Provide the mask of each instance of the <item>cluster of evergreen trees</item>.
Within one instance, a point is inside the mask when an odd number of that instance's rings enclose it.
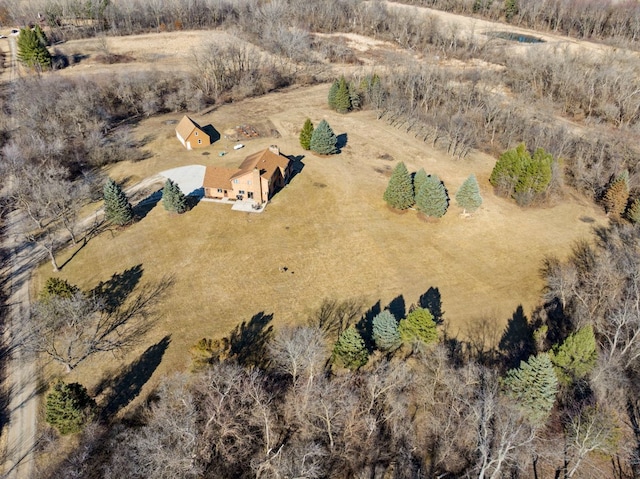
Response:
[[[421,307],[414,307],[407,316],[399,321],[389,310],[385,310],[374,316],[370,323],[364,318],[360,323],[350,326],[341,333],[333,348],[333,359],[336,364],[351,369],[357,369],[367,364],[370,354],[374,348],[384,353],[392,353],[398,349],[404,344],[411,345],[416,343],[429,344],[435,342],[438,338],[436,323],[433,316],[429,310]]]
[[[316,128],[308,117],[307,117],[299,136],[300,146],[305,150],[310,150],[316,153],[326,155],[334,154],[338,153],[338,139],[328,122],[323,119]]]
[[[556,161],[553,156],[541,148],[537,148],[532,156],[523,142],[515,148],[506,151],[500,156],[493,169],[489,181],[501,195],[514,198],[521,205],[527,205],[544,197],[549,191],[552,185],[553,168]]]
[[[428,175],[422,168],[412,176],[408,171],[404,163],[400,162],[395,167],[383,196],[383,198],[390,207],[401,210],[406,210],[415,205],[419,211],[427,216],[437,218],[443,217],[449,206],[449,198],[448,193],[442,181],[435,175]],[[463,208],[465,213],[477,210],[483,202],[475,175],[471,174],[460,187],[456,194],[456,202]]]
[[[383,95],[383,90],[381,84],[380,77],[376,74],[366,75],[357,85],[354,81],[348,82],[343,75],[332,83],[328,95],[328,106],[332,109],[340,113],[347,113],[353,110],[357,110],[368,104],[376,108],[378,107]]]

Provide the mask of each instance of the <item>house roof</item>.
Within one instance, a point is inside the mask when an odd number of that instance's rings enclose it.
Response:
[[[277,168],[283,169],[283,174],[290,162],[288,158],[278,153],[274,153],[271,149],[267,149],[260,152],[255,153],[247,157],[241,164],[238,172],[233,176],[236,177],[241,176],[257,168],[260,172],[261,176],[266,179],[270,179]]]
[[[231,178],[241,170],[234,168],[228,168],[207,166],[203,182],[203,188],[218,188],[230,190],[231,188]]]
[[[201,130],[201,127],[194,121],[189,117],[185,115],[178,124],[176,128],[176,131],[184,141],[188,138],[195,129]]]

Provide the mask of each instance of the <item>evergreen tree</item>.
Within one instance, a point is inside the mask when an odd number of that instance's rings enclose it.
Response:
[[[627,218],[631,223],[636,224],[640,223],[640,198],[636,198],[636,199],[632,201],[627,210],[626,213]]]
[[[366,364],[368,360],[368,352],[366,348],[365,343],[362,337],[355,327],[351,326],[341,333],[334,347],[333,354],[335,359],[342,365],[350,369],[356,369]]]
[[[105,219],[108,221],[121,226],[130,222],[133,218],[133,209],[125,194],[117,183],[113,179],[109,178],[105,184],[103,189],[104,205]]]
[[[456,194],[456,200],[459,206],[463,208],[464,212],[468,211],[473,212],[479,208],[483,201],[480,193],[478,184],[475,175],[471,174],[460,187]]]
[[[554,158],[539,147],[532,157],[523,143],[515,148],[504,152],[496,163],[490,177],[490,183],[497,189],[500,194],[513,197],[520,204],[527,205],[539,195],[546,192],[551,183]]]
[[[29,67],[49,68],[51,65],[51,56],[46,47],[48,41],[44,33],[38,25],[32,29],[28,28],[21,29],[17,39],[18,55],[18,60],[25,65]]]
[[[170,179],[166,180],[162,193],[163,205],[166,211],[182,214],[187,210],[187,204],[186,197],[177,184]]]
[[[398,329],[402,341],[407,342],[420,341],[427,344],[437,341],[438,336],[436,326],[433,316],[428,309],[420,308],[416,308],[408,314],[406,318],[402,319],[399,324]]]
[[[310,145],[311,140],[314,130],[314,126],[310,119],[307,118],[300,133],[299,139],[301,147],[305,150],[310,150]]]
[[[423,184],[417,194],[415,199],[417,208],[426,215],[429,216],[439,218],[443,216],[447,211],[449,202],[446,190],[442,182],[435,176],[430,175]]]
[[[518,4],[517,0],[505,0],[504,5],[504,9],[506,20],[509,21],[516,15],[518,14],[519,10]]]
[[[596,341],[592,326],[588,325],[569,335],[565,341],[560,345],[556,345],[550,354],[550,358],[555,367],[556,374],[559,380],[565,384],[569,384],[573,381],[584,377],[592,371],[596,364],[597,358]]]
[[[403,210],[410,208],[414,204],[413,185],[412,187],[411,177],[404,163],[400,162],[396,166],[393,171],[386,189],[383,196],[384,201],[390,206],[396,209]]]
[[[396,318],[387,310],[381,312],[372,319],[372,333],[375,344],[378,349],[382,351],[392,351],[396,349],[400,346],[401,342],[400,334],[398,330],[398,324]]]
[[[606,210],[613,218],[620,218],[624,212],[626,208],[629,196],[629,183],[628,172],[626,170],[613,181],[607,190],[604,196],[603,201]]]
[[[334,108],[337,112],[342,113],[346,113],[351,110],[351,102],[349,90],[349,87],[344,77],[345,76],[341,76],[338,82],[338,88],[334,100]]]
[[[61,381],[56,381],[53,385],[51,392],[46,397],[46,413],[45,417],[46,421],[58,430],[62,434],[76,433],[80,431],[85,424],[91,419],[96,406],[94,401],[89,396],[85,387],[78,383],[67,384]]]
[[[508,395],[517,402],[525,416],[534,424],[544,424],[553,407],[558,389],[558,380],[548,353],[541,353],[536,356],[531,356],[526,362],[522,361],[519,368],[508,371],[504,380],[504,384]]]
[[[414,198],[426,180],[428,175],[427,174],[423,168],[422,168],[416,172],[413,178],[413,182]]]
[[[331,86],[328,95],[328,107],[334,110],[336,109],[336,98],[339,88],[339,82],[336,78]]]
[[[46,300],[53,297],[64,298],[69,299],[75,295],[79,291],[78,287],[69,283],[68,281],[61,278],[53,277],[47,278],[47,280],[40,294],[40,300]]]
[[[321,154],[334,154],[338,152],[337,147],[337,138],[327,121],[323,119],[313,131],[310,142],[310,149],[315,152]]]

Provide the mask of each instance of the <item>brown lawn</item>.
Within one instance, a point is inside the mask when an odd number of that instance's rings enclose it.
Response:
[[[370,306],[380,301],[383,307],[400,294],[409,306],[431,287],[439,288],[445,317],[453,334],[462,334],[467,322],[490,316],[501,329],[520,304],[528,316],[539,300],[542,284],[537,272],[546,254],[565,256],[576,239],[589,237],[593,224],[583,221],[586,216],[604,224],[603,213],[587,201],[570,197],[553,207],[525,209],[494,195],[487,180],[495,160],[478,152],[459,162],[379,120],[370,111],[340,115],[326,109],[326,85],[295,89],[222,107],[196,121],[213,124],[221,133],[244,123],[269,131],[270,121],[282,136],[243,140],[246,148],[234,152],[233,141],[223,139],[205,150],[186,151],[174,137],[174,126],[166,121],[180,119],[180,114],[160,116],[144,121],[135,129],[137,136],[151,138],[146,147],[153,155],[144,161],[114,165],[108,174],[130,184],[166,169],[189,164],[236,166],[246,155],[276,143],[286,155],[303,155],[304,170],[259,214],[233,212],[229,206],[202,202],[182,217],[167,214],[159,203],[142,221],[112,235],[108,232],[90,241],[63,269],[60,276],[87,289],[133,266],[142,265],[142,283],[154,281],[169,273],[176,282],[164,301],[159,320],[152,333],[141,341],[140,347],[122,359],[105,355],[86,362],[68,377],[94,387],[105,372],[132,362],[148,347],[170,334],[171,342],[155,374],[143,390],[142,398],[162,374],[189,368],[188,348],[201,337],[220,337],[258,313],[273,314],[273,327],[303,322],[324,298],[344,299],[362,296]],[[480,211],[464,219],[454,201],[444,219],[433,223],[422,222],[413,211],[399,215],[389,210],[381,199],[391,168],[402,159],[412,171],[422,167],[429,173],[437,173],[452,195],[471,172],[477,174],[485,201]],[[316,124],[325,117],[337,134],[347,133],[348,141],[341,154],[321,158],[300,150],[297,131],[308,115]],[[44,265],[36,277],[35,290],[50,273],[50,266]],[[60,254],[61,263],[72,254],[72,249]]]

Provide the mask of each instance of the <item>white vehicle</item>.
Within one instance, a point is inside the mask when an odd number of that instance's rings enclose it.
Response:
[[[244,147],[244,145],[240,143],[236,144],[233,148],[234,150],[238,150]]]

